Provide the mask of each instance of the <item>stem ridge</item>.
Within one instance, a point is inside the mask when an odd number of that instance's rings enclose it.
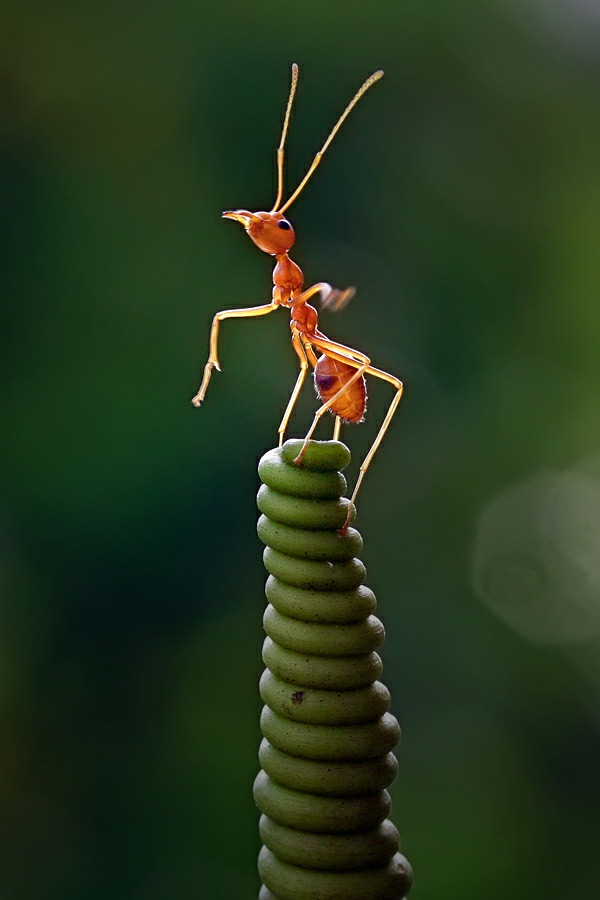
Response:
[[[292,440],[264,455],[258,466],[262,484],[256,500],[261,514],[257,533],[265,545],[264,560],[267,571],[264,658],[266,667],[259,686],[264,704],[261,725],[264,738],[258,755],[262,768],[255,782],[255,800],[261,812],[259,872],[263,883],[258,900],[402,900],[411,888],[412,872],[408,861],[399,852],[399,834],[388,818],[391,806],[388,788],[397,773],[397,762],[393,752],[401,733],[396,719],[389,711],[389,692],[378,679],[383,665],[377,651],[386,633],[375,614],[376,602],[373,592],[363,584],[366,570],[356,555],[362,548],[361,534],[351,526],[340,536],[350,502],[343,494],[347,484],[341,470],[351,461],[348,449],[338,441],[309,442],[301,467],[294,464],[303,442]]]

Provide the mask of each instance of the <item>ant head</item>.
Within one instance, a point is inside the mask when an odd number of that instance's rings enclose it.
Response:
[[[280,255],[289,251],[295,241],[295,234],[291,225],[281,212],[258,212],[254,213],[243,210],[225,211],[221,216],[237,221],[243,225],[247,233],[255,244],[262,250],[271,255]]]
[[[296,200],[314,173],[327,149],[351,111],[366,91],[384,75],[381,69],[369,77],[358,90],[338,120],[321,149],[316,155],[308,171],[298,186],[282,206],[284,174],[284,149],[298,78],[298,66],[294,63],[292,67],[292,79],[279,147],[277,149],[277,164],[278,186],[277,195],[271,212],[250,212],[246,210],[224,211],[223,217],[237,221],[242,224],[253,242],[264,252],[270,255],[278,256],[287,253],[295,242],[294,230],[283,214]]]

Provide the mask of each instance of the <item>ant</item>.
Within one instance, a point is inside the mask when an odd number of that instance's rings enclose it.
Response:
[[[289,252],[295,241],[294,228],[283,214],[295,201],[319,165],[323,156],[350,112],[367,90],[383,76],[383,71],[374,72],[361,86],[342,114],[299,185],[286,202],[282,204],[284,175],[284,149],[298,78],[298,66],[293,63],[291,84],[277,156],[278,187],[277,196],[271,211],[252,212],[242,209],[223,212],[222,216],[240,223],[253,242],[263,251],[276,259],[273,280],[272,303],[260,306],[220,311],[214,317],[211,328],[209,355],[199,390],[192,402],[197,408],[204,400],[213,369],[220,371],[217,349],[219,324],[225,318],[252,317],[268,314],[283,306],[291,310],[292,344],[300,361],[300,371],[278,431],[281,447],[288,423],[304,382],[309,365],[314,368],[315,389],[322,402],[307,433],[300,451],[294,462],[299,465],[320,419],[327,410],[336,416],[332,439],[339,440],[342,423],[359,423],[363,421],[366,408],[366,373],[392,384],[396,392],[373,444],[360,467],[359,474],[341,533],[345,533],[352,518],[353,505],[365,474],[383,438],[402,396],[403,383],[394,376],[372,366],[369,357],[363,353],[330,339],[319,330],[317,310],[306,301],[320,293],[323,305],[338,309],[355,293],[352,287],[340,292],[323,281],[303,290],[304,276],[299,266],[290,259]]]

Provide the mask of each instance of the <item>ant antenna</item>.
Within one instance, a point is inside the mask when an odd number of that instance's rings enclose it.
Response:
[[[306,175],[291,196],[279,210],[277,210],[278,203],[276,203],[273,212],[276,211],[282,213],[294,202],[309,180],[320,163],[323,156],[339,130],[341,126],[351,111],[365,93],[372,85],[383,77],[384,73],[381,69],[369,76],[354,96],[338,120],[321,149],[316,155]],[[287,121],[295,87],[294,81],[293,83],[284,126],[284,136],[287,125]],[[281,159],[284,150],[281,147]],[[278,149],[278,163],[280,156],[280,152]]]
[[[284,148],[288,129],[291,111],[297,86],[299,69],[297,63],[292,63],[292,74],[290,91],[287,104],[279,147],[277,149],[278,190],[276,199],[271,212],[275,212],[281,201],[283,193]]]

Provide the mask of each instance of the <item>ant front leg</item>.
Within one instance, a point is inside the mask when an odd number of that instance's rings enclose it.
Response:
[[[321,294],[321,299],[322,307],[336,311],[340,310],[355,295],[356,291],[354,287],[349,287],[343,290],[332,287],[329,283],[323,282],[319,282],[304,291],[294,299],[290,305],[295,306],[307,301],[312,298],[315,294]]]
[[[261,316],[272,312],[278,307],[278,303],[273,302],[269,304],[255,307],[226,310],[218,312],[213,319],[210,335],[209,352],[209,357],[204,369],[203,379],[198,392],[191,401],[194,406],[199,407],[204,399],[212,373],[213,367],[220,371],[217,349],[219,324],[223,319]]]

